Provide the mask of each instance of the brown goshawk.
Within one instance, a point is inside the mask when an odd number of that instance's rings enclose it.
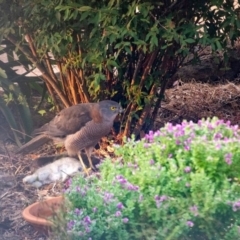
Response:
[[[91,159],[91,155],[92,151],[101,138],[109,133],[113,125],[114,120],[118,114],[122,112],[122,108],[117,102],[109,100],[104,100],[97,103],[83,103],[76,105],[72,106],[61,111],[48,123],[39,128],[34,131],[34,135],[44,135],[54,140],[57,140],[63,142],[69,156],[78,156],[85,172],[86,168],[81,156],[81,150],[85,149],[86,154],[91,168],[94,168]]]

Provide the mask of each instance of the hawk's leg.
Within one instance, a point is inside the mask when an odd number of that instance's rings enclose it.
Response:
[[[90,166],[92,170],[95,170],[96,169],[93,165],[91,157],[92,149],[93,151],[94,147],[87,147],[89,148],[85,148],[85,150],[89,163]]]
[[[91,171],[90,167],[88,170],[86,167],[82,159],[81,152],[79,152],[78,155],[78,157],[81,163],[83,170],[87,176],[89,176],[89,172]]]

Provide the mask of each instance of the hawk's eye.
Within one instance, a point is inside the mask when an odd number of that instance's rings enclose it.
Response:
[[[116,107],[114,106],[109,107],[112,109],[110,110],[116,110]]]

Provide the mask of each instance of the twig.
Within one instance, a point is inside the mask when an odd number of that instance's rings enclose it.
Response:
[[[0,196],[0,200],[6,196],[9,192],[8,190],[7,192],[6,192]]]
[[[22,166],[20,164],[19,166],[15,172],[14,175],[18,175],[17,174],[21,168]]]

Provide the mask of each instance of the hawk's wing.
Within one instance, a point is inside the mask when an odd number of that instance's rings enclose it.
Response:
[[[97,122],[101,121],[101,116],[98,110],[98,104],[92,103],[84,103],[72,106],[61,111],[48,123],[37,129],[33,133],[33,135],[41,135],[36,137],[35,137],[27,143],[22,146],[16,153],[26,152],[30,152],[34,150],[50,140],[52,138],[65,138],[67,135],[75,133],[84,127],[89,121],[93,121]]]
[[[95,104],[83,103],[81,104],[72,106],[61,111],[48,123],[44,125],[40,128],[35,130],[33,134],[43,134],[47,135],[51,137],[58,137],[62,138],[70,134],[76,133],[78,131],[86,125],[89,121],[94,120],[95,114],[96,116],[96,111]]]

